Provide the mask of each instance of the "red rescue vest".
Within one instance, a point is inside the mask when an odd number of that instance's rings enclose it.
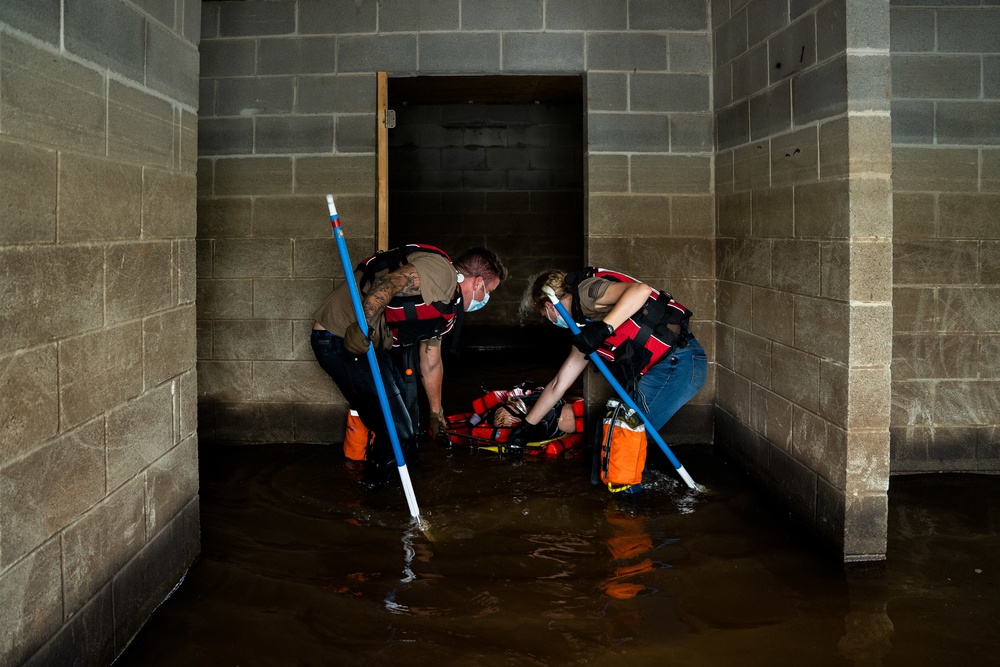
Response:
[[[457,288],[452,301],[425,303],[421,295],[402,297],[398,296],[391,299],[384,310],[385,320],[393,338],[393,347],[413,345],[421,341],[442,336],[454,326],[456,317],[461,310],[461,290]],[[359,288],[363,295],[378,275],[394,270],[408,263],[408,256],[419,251],[439,254],[450,262],[450,257],[442,250],[434,246],[419,244],[408,244],[398,248],[379,252],[357,265],[356,271],[361,273]]]
[[[692,312],[674,300],[670,294],[653,289],[645,304],[626,321],[622,323],[597,351],[602,358],[613,363],[624,377],[638,378],[671,351],[672,347],[684,347],[691,336],[687,329]],[[587,278],[599,278],[616,282],[637,283],[636,279],[623,273],[597,267],[588,267],[566,276],[565,282],[573,288],[573,317],[578,322],[587,322],[580,305],[579,284]]]

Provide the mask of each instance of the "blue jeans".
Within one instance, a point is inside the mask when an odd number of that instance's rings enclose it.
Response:
[[[639,381],[637,395],[633,397],[645,413],[656,430],[660,430],[679,409],[697,394],[706,381],[708,364],[706,353],[696,339],[691,338],[686,347],[674,349],[645,373]]]
[[[342,338],[321,330],[313,330],[311,337],[312,349],[321,367],[329,374],[351,406],[374,436],[366,452],[363,484],[373,488],[389,485],[397,466],[394,453],[368,360],[366,355],[357,356],[344,349]],[[404,457],[409,461],[416,457],[417,445],[416,430],[405,400],[405,380],[387,352],[376,349],[376,355],[397,435]]]

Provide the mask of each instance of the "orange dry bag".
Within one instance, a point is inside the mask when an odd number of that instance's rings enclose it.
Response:
[[[621,403],[616,399],[610,399],[607,403],[607,412],[603,420],[600,460],[601,464],[601,481],[605,483],[612,492],[620,491],[632,485],[641,483],[646,455],[646,442],[645,425],[638,413]]]
[[[344,453],[347,458],[352,460],[361,461],[365,460],[367,446],[371,437],[369,430],[363,423],[356,410],[351,409],[348,414],[344,442]]]

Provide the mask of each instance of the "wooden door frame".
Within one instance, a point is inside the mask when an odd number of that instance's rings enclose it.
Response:
[[[388,106],[388,94],[387,73],[383,71],[377,71],[377,109],[376,120],[377,192],[376,196],[377,210],[375,236],[376,250],[388,250],[388,129],[386,121],[386,113]]]

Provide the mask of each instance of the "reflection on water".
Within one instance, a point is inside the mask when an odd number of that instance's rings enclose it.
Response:
[[[669,565],[660,561],[652,561],[650,556],[661,546],[678,542],[678,538],[664,538],[659,536],[655,538],[658,544],[654,545],[654,536],[646,530],[644,516],[636,512],[614,508],[610,508],[604,515],[612,534],[606,538],[607,547],[613,558],[615,567],[601,587],[605,595],[619,599],[626,599],[657,592],[656,589],[642,583],[644,574]]]
[[[372,494],[359,489],[356,464],[345,461],[338,447],[288,446],[204,447],[200,457],[203,553],[173,597],[163,604],[117,664],[132,665],[506,665],[935,665],[999,663],[1000,478],[941,475],[891,479],[889,557],[883,565],[847,570],[802,533],[782,509],[761,495],[740,470],[705,446],[674,449],[702,490],[688,491],[659,452],[651,452],[652,484],[639,498],[626,502],[590,485],[589,452],[570,450],[568,458],[511,460],[462,448],[426,447],[411,474],[425,526],[412,523],[400,488]]]
[[[886,578],[879,567],[858,566],[847,573],[850,608],[844,619],[844,633],[837,645],[841,653],[858,667],[879,667],[892,648],[893,623],[888,614],[888,591]]]
[[[749,485],[741,473],[706,448],[678,449],[688,469],[707,490],[694,495],[664,471],[651,490],[629,505],[590,485],[585,454],[570,459],[513,461],[462,449],[430,449],[411,473],[427,527],[424,531],[410,521],[400,489],[367,496],[349,480],[351,473],[336,448],[311,446],[266,446],[242,448],[207,448],[202,455],[203,554],[182,585],[118,662],[122,665],[626,665],[877,665],[952,664],[956,653],[985,665],[1000,655],[995,620],[1000,609],[997,570],[1000,479],[939,477],[893,479],[889,560],[881,566],[845,572]]]

